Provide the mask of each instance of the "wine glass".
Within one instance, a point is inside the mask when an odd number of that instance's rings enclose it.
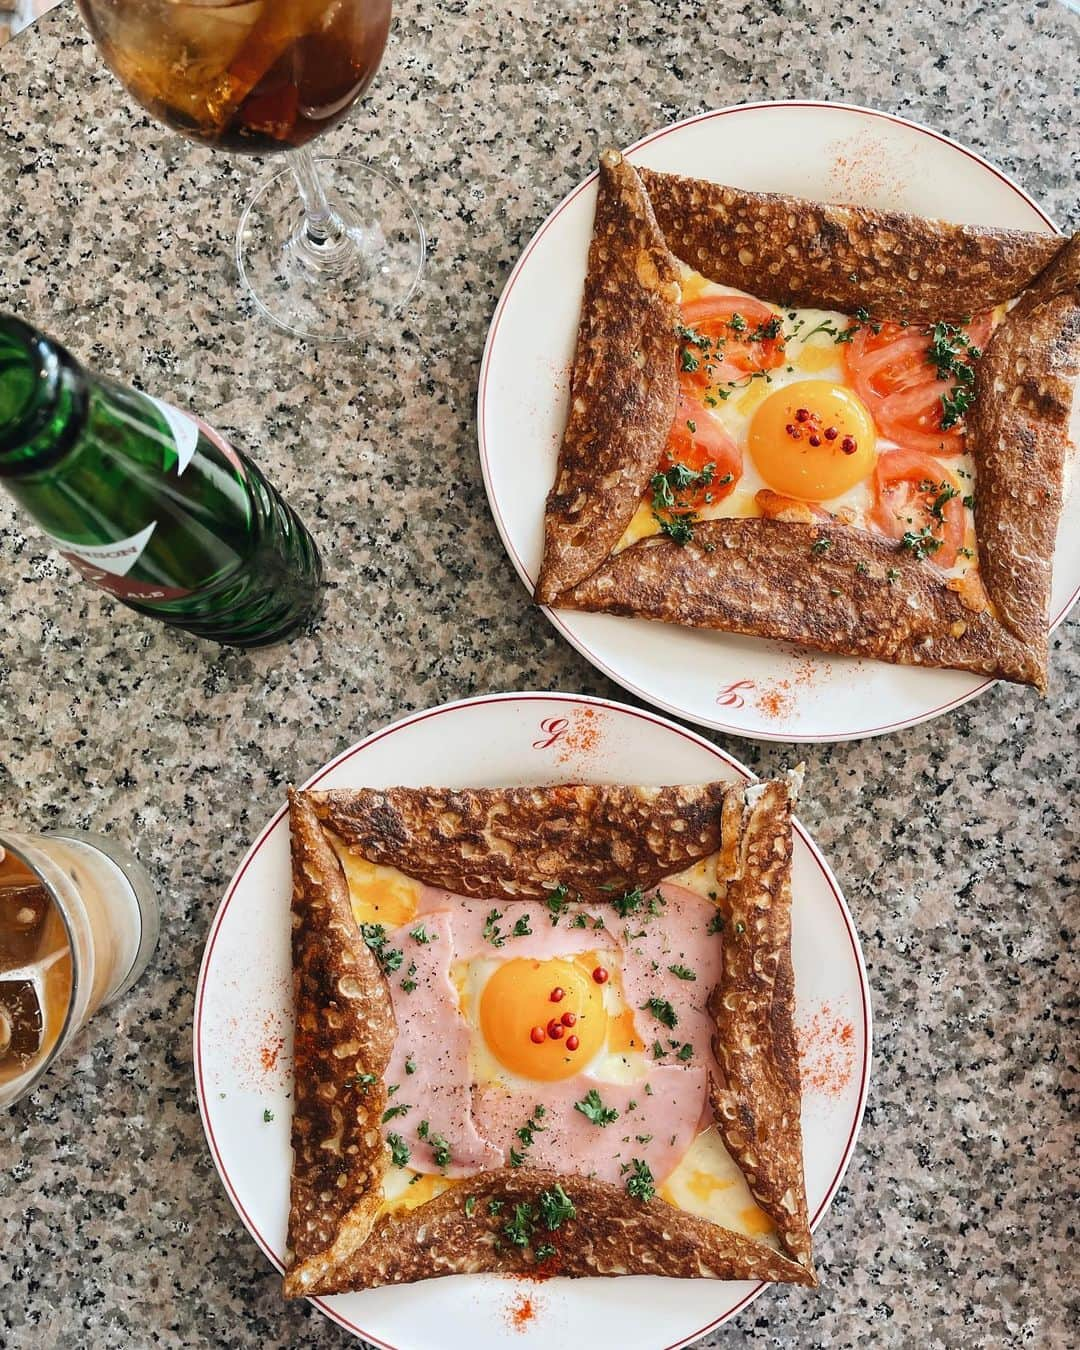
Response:
[[[78,0],[79,8],[104,59],[132,96],[159,120],[192,139],[233,152],[255,154],[290,151],[290,167],[261,185],[243,211],[235,247],[238,272],[260,311],[291,333],[308,338],[346,340],[360,336],[367,325],[399,310],[417,289],[427,247],[421,222],[403,189],[375,167],[348,158],[315,158],[308,144],[336,124],[368,87],[381,61],[390,22],[391,0]]]

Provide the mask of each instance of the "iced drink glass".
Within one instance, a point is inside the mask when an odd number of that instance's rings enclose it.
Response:
[[[98,1009],[126,992],[142,974],[158,942],[158,909],[148,875],[134,857],[111,839],[64,828],[39,834],[0,831],[0,1107],[10,1106],[28,1093]]]

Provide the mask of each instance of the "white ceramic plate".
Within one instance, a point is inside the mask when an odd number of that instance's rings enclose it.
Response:
[[[608,615],[547,610],[549,621],[594,665],[639,697],[699,724],[740,735],[782,741],[833,741],[874,735],[914,724],[954,708],[992,683],[962,672],[922,670],[821,654],[776,643]],[[784,102],[737,106],[703,114],[650,134],[626,152],[631,161],[651,168],[828,201],[847,201],[986,225],[1050,231],[1053,223],[1019,187],[980,157],[926,128],[883,113],[839,104]],[[481,460],[489,501],[506,549],[530,593],[541,563],[543,506],[552,481],[565,418],[569,379],[595,202],[595,173],[565,198],[535,234],[509,278],[491,324],[479,382],[478,423]],[[1080,531],[1061,529],[1050,612],[1057,624],[1080,593]]]
[[[226,893],[210,931],[196,994],[194,1046],[199,1105],[211,1152],[230,1198],[264,1253],[281,1269],[285,1244],[290,1174],[291,996],[289,941],[290,878],[288,825],[283,806],[249,850]],[[573,781],[668,783],[750,779],[747,769],[698,736],[651,713],[581,696],[531,693],[480,697],[413,715],[363,740],[319,771],[306,786],[335,787],[410,785],[496,786]],[[639,1277],[532,1282],[490,1276],[462,1276],[313,1300],[334,1321],[380,1346],[435,1350],[547,1347],[566,1342],[641,1350],[685,1344],[734,1314],[762,1291],[764,1285]],[[797,827],[794,855],[793,955],[803,1059],[806,1185],[813,1223],[820,1221],[849,1162],[861,1119],[870,1068],[870,1000],[856,931],[835,879],[803,828]]]

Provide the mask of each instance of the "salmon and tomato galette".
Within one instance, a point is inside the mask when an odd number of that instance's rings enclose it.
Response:
[[[792,641],[827,651],[914,665],[957,668],[1045,688],[1050,587],[1080,356],[1080,238],[959,226],[908,215],[760,194],[634,167],[613,150],[603,154],[565,432],[546,509],[544,555],[535,599],[554,608],[600,611]]]
[[[804,1181],[791,941],[792,777],[751,786],[568,786],[470,790],[390,788],[291,793],[293,978],[295,1004],[293,1162],[285,1292],[291,1296],[334,1293],[472,1271],[581,1276],[639,1274],[815,1283]]]

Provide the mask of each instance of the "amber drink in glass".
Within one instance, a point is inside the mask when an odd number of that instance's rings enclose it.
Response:
[[[158,910],[148,876],[131,854],[110,839],[64,828],[44,835],[0,831],[0,1108],[11,1105],[28,1093],[96,1011],[128,990],[144,972],[158,937]]]
[[[80,9],[105,60],[130,93],[158,120],[201,143],[236,153],[259,154],[292,151],[291,168],[262,186],[243,213],[237,247],[239,272],[260,309],[284,327],[303,336],[344,339],[361,335],[368,319],[400,308],[417,284],[426,246],[421,226],[403,190],[374,168],[351,160],[317,160],[306,147],[317,136],[335,126],[368,87],[380,64],[390,24],[391,0],[78,0]]]

